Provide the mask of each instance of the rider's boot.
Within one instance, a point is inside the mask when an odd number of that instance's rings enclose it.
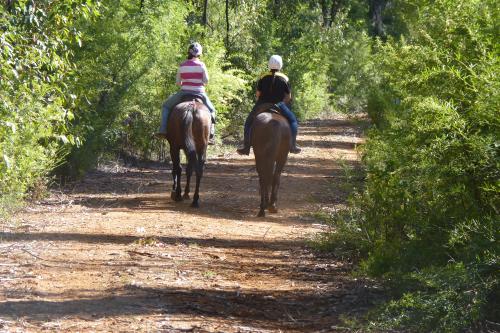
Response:
[[[237,153],[241,155],[249,155],[250,151],[251,144],[250,141],[250,133],[253,120],[253,111],[251,112],[247,118],[245,122],[244,129],[244,141],[243,146],[237,149]]]
[[[237,149],[237,153],[241,155],[249,155],[250,151],[250,145],[244,144],[244,146]]]
[[[301,152],[301,148],[297,145],[296,141],[296,137],[293,137],[292,140],[291,148],[290,149],[290,153],[297,154]]]
[[[247,130],[245,130],[244,135],[244,141],[243,146],[237,149],[237,153],[241,155],[249,155],[250,151],[251,144],[250,143],[249,131]]]
[[[212,121],[210,128],[210,134],[208,144],[211,145],[215,145],[215,125]]]
[[[291,147],[290,152],[294,154],[297,154],[301,152],[301,148],[299,146],[295,145]]]

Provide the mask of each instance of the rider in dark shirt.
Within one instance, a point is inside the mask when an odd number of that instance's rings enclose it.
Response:
[[[291,99],[291,90],[288,77],[279,71],[282,67],[282,58],[277,55],[273,55],[269,61],[269,66],[270,72],[263,75],[258,82],[256,94],[257,100],[256,104],[246,120],[244,128],[244,146],[236,150],[238,153],[244,155],[248,155],[250,150],[250,131],[255,115],[255,113],[259,105],[265,103],[271,103],[275,104],[281,109],[282,113],[287,119],[289,121],[292,134],[292,139],[290,153],[298,153],[302,150],[296,145],[297,127],[297,120],[294,114],[289,108],[286,103],[289,103]]]
[[[290,85],[287,77],[283,74],[279,72],[273,73],[267,73],[262,76],[257,85],[257,90],[261,93],[258,97],[257,104],[264,103],[271,103],[275,104],[283,101],[287,95],[290,95],[291,93]]]

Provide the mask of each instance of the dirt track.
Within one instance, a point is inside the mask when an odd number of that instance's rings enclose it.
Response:
[[[22,331],[199,332],[339,332],[342,316],[364,312],[372,302],[372,291],[364,282],[350,277],[350,264],[333,258],[317,257],[307,248],[304,241],[325,228],[309,214],[320,209],[339,208],[344,202],[347,194],[342,190],[343,174],[341,165],[356,165],[358,157],[354,149],[361,140],[359,131],[352,122],[339,118],[332,120],[312,121],[301,126],[299,142],[304,149],[301,155],[291,155],[282,177],[278,213],[262,219],[256,218],[259,201],[253,157],[241,157],[235,154],[210,155],[201,189],[200,209],[192,209],[188,202],[176,203],[170,200],[171,177],[169,168],[122,168],[91,173],[74,187],[55,192],[45,201],[30,207],[16,217],[14,222],[0,227],[0,332]]]

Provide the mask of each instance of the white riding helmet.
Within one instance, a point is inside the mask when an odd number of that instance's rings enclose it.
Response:
[[[272,55],[269,60],[269,64],[268,62],[269,68],[271,70],[281,70],[283,63],[282,57],[278,55]]]
[[[188,51],[190,55],[197,57],[201,55],[202,53],[202,47],[199,43],[195,42],[191,44],[190,45]]]

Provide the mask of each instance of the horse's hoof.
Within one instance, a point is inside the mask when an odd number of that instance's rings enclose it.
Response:
[[[192,202],[191,207],[195,208],[199,208],[199,203],[197,202]]]
[[[265,217],[265,213],[264,210],[260,210],[258,214],[257,213],[257,217]]]
[[[182,201],[183,201],[183,199],[181,195],[176,193],[177,192],[171,192],[171,199],[177,202]]]
[[[191,198],[190,197],[188,193],[186,193],[183,195],[183,199],[187,200]]]
[[[269,214],[270,213],[277,213],[278,211],[276,207],[275,206],[272,206],[268,207]]]

